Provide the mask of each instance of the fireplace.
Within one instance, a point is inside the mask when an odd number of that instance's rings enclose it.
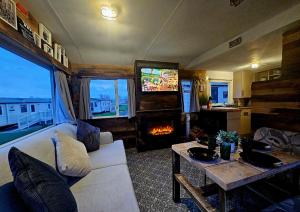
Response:
[[[154,124],[151,124],[151,127],[148,127],[147,131],[148,131],[149,136],[164,136],[173,134],[175,129],[174,128],[173,121],[169,122],[171,123],[166,123],[160,124],[162,123],[156,124],[158,123]]]
[[[173,111],[171,110],[167,112],[158,111],[152,112],[139,112],[137,115],[137,147],[139,151],[143,151],[153,149],[164,148],[169,147],[173,144],[178,143],[178,138],[180,134],[179,130],[180,122],[180,111]]]

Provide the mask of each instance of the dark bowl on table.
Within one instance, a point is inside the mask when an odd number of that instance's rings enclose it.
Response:
[[[251,151],[247,152],[241,152],[240,155],[243,160],[255,166],[263,168],[274,168],[279,167],[283,165],[282,161],[275,157],[271,155],[266,154],[261,152]]]
[[[205,149],[207,148],[198,147],[194,147],[187,150],[188,153],[191,158],[202,161],[212,161],[218,159],[219,155],[213,150]]]

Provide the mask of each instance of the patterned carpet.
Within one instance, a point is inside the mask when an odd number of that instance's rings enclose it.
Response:
[[[126,152],[128,165],[134,188],[137,199],[141,212],[155,211],[156,212],[167,211],[173,212],[178,211],[180,212],[185,211],[198,212],[200,211],[186,192],[181,188],[181,203],[175,204],[172,199],[172,162],[171,149],[169,148],[138,153],[134,147],[133,149],[127,149]],[[229,197],[230,201],[228,206],[236,211],[258,211],[258,203],[261,204],[261,200],[252,194],[247,192],[236,191]],[[189,180],[194,186],[204,186],[204,174],[190,165],[185,160],[181,160],[181,171]],[[214,207],[219,208],[217,194],[209,197],[208,200]]]
[[[134,188],[141,212],[148,211],[189,211],[196,212],[200,211],[182,188],[181,193],[182,203],[178,204],[175,204],[172,199],[172,166],[171,149],[163,149],[137,153],[135,148],[126,150],[128,165]],[[189,166],[186,162],[182,161],[181,164],[182,171],[191,181],[197,185],[203,185],[203,174]]]

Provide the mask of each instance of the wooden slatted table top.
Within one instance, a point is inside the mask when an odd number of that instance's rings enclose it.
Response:
[[[291,155],[289,152],[273,151],[269,153],[283,162],[283,165],[277,168],[269,169],[260,168],[250,164],[246,162],[239,158],[232,159],[228,161],[220,159],[213,162],[204,162],[195,160],[189,157],[187,150],[192,147],[207,147],[199,144],[196,141],[178,144],[172,146],[172,150],[184,158],[194,166],[202,170],[205,170],[207,176],[221,187],[225,191],[231,190],[265,178],[300,166],[300,156]]]

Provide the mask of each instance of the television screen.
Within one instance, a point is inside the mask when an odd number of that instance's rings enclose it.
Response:
[[[168,69],[148,68],[142,68],[141,71],[141,76],[142,92],[148,92],[167,91],[178,91],[178,70],[174,69]]]

